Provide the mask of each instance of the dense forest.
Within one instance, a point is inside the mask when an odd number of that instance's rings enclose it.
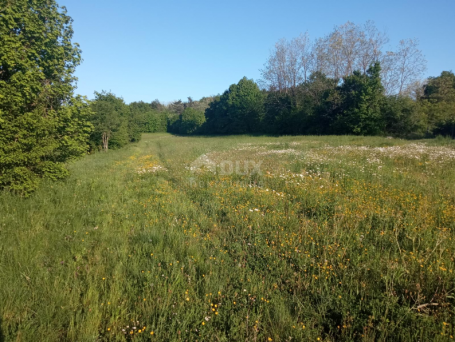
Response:
[[[408,138],[432,137],[438,135],[455,136],[455,75],[450,71],[443,71],[440,75],[423,80],[426,62],[416,39],[402,39],[395,51],[385,51],[389,40],[386,34],[379,31],[371,21],[360,27],[350,22],[337,27],[327,36],[312,41],[306,33],[288,41],[284,39],[277,42],[261,70],[262,79],[257,82],[244,77],[237,84],[233,84],[221,95],[204,97],[198,101],[191,99],[164,104],[159,101],[125,103],[121,97],[106,91],[96,92],[93,101],[76,95],[75,69],[82,62],[80,46],[72,41],[72,20],[55,1],[36,0],[31,7],[28,0],[18,0],[8,4],[0,13],[0,186],[22,194],[28,194],[36,188],[42,178],[61,179],[67,175],[66,162],[92,152],[117,148],[140,140],[142,132],[169,132],[177,134],[228,134],[321,135],[325,134],[384,135]]]

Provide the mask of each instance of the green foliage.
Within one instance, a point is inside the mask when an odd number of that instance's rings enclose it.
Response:
[[[141,133],[143,132],[144,120],[144,116],[139,113],[134,112],[130,110],[129,114],[128,112],[127,123],[128,137],[130,142],[136,142],[140,141],[141,137]]]
[[[340,95],[337,89],[338,80],[329,78],[321,72],[314,72],[309,78],[301,87],[301,95],[302,99],[300,101],[305,110],[307,116],[306,119],[305,134],[331,134],[336,112],[340,105]]]
[[[303,94],[303,87],[300,87],[297,94],[293,94],[280,92],[269,92],[264,103],[265,113],[262,126],[267,133],[283,135],[292,134],[290,135],[306,134],[310,131],[316,129],[317,122],[311,122],[314,109],[314,105],[309,97]]]
[[[60,9],[54,0],[16,0],[2,3],[0,17],[0,188],[8,188],[16,192],[27,195],[37,187],[42,177],[60,179],[68,175],[63,162],[83,155],[87,150],[87,137],[92,127],[87,121],[89,112],[87,104],[82,98],[73,98],[74,80],[74,70],[81,60],[80,50],[77,44],[72,43],[72,19],[66,15],[65,8]]]
[[[422,100],[422,108],[427,117],[428,126],[428,130],[435,134],[448,135],[455,139],[455,75],[451,72],[443,71],[440,76],[430,78],[428,84],[425,88],[424,97]]]
[[[137,124],[140,132],[154,133],[159,132],[166,132],[167,128],[167,118],[168,114],[165,110],[164,105],[163,107],[156,99],[152,104],[148,104],[144,102],[134,102],[129,104],[130,109],[132,117]]]
[[[159,100],[155,99],[150,105],[152,109],[156,110],[156,111],[160,112],[165,110],[165,106],[162,104],[161,104]]]
[[[415,137],[424,136],[426,127],[424,118],[421,114],[418,102],[408,97],[398,95],[396,96],[389,96],[384,99],[381,110],[383,118],[385,122],[385,133],[388,135],[406,137]]]
[[[179,127],[179,133],[185,135],[192,134],[200,132],[201,127],[205,123],[205,119],[204,112],[195,109],[190,107],[184,110],[180,118]]]
[[[381,107],[384,96],[383,94],[384,90],[381,83],[380,75],[381,69],[379,63],[375,63],[368,70],[366,74],[356,71],[351,75],[345,77],[342,84],[339,88],[340,95],[342,103],[334,124],[336,134],[372,135],[381,134],[384,130],[384,124],[381,113]]]
[[[154,133],[161,132],[166,132],[167,130],[167,123],[168,113],[164,112],[159,112],[149,111],[151,112],[147,112],[145,119],[145,125],[144,132]]]
[[[446,100],[453,96],[452,89],[455,89],[455,74],[451,71],[443,71],[440,76],[436,77],[431,77],[428,79],[428,83],[425,87],[424,92],[425,97],[432,97],[439,100]]]
[[[253,82],[244,78],[237,84],[232,85],[223,95],[213,100],[205,112],[207,121],[204,125],[204,134],[236,134],[262,132],[272,134],[324,134],[389,135],[412,138],[441,134],[455,137],[455,75],[451,72],[444,72],[438,77],[430,78],[428,85],[423,89],[417,89],[414,98],[402,95],[392,96],[385,96],[381,80],[381,68],[379,63],[374,63],[364,74],[357,70],[344,78],[340,85],[336,79],[329,78],[320,72],[313,73],[306,81],[285,91],[275,91],[261,92]],[[169,132],[180,132],[175,120],[169,127]],[[194,106],[191,101],[184,106]],[[424,91],[424,97],[417,95]]]
[[[180,119],[180,115],[170,113],[167,119],[167,132],[178,134],[179,133]]]
[[[144,115],[139,106],[128,107],[122,99],[109,92],[104,91],[100,93],[95,92],[95,100],[92,101],[91,108],[93,113],[91,119],[95,128],[90,138],[92,149],[102,149],[106,151],[110,148],[114,149],[123,147],[130,142],[136,142],[140,140],[144,125]]]
[[[231,85],[227,91],[218,99],[213,101],[205,113],[207,122],[208,132],[215,134],[239,134],[260,132],[262,120],[264,115],[264,95],[260,90],[255,82],[244,77],[236,84]]]
[[[292,134],[292,128],[296,126],[291,124],[294,111],[290,95],[277,92],[270,92],[267,96],[264,103],[265,112],[262,125],[265,131],[272,134]]]
[[[171,112],[171,113],[178,114],[178,115],[182,114],[185,108],[185,104],[180,100],[176,101],[175,101],[170,104],[169,105],[168,107]]]

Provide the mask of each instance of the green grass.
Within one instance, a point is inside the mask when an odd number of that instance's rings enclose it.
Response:
[[[166,134],[145,134],[141,142],[116,151],[88,156],[70,165],[71,177],[63,182],[45,184],[27,200],[7,193],[0,193],[0,340],[11,341],[367,341],[451,341],[455,324],[454,311],[455,151],[453,143],[445,140],[412,142],[375,137],[177,137]],[[246,160],[260,165],[261,174],[231,175],[210,172],[206,169],[190,170],[188,166],[203,154],[212,161],[239,161],[242,171]]]

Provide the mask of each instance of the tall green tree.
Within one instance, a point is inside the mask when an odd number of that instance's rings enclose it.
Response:
[[[90,130],[90,124],[86,121],[90,111],[84,99],[72,97],[76,78],[72,75],[81,61],[81,53],[78,44],[72,43],[72,19],[67,15],[64,7],[60,8],[54,0],[15,0],[1,2],[0,25],[0,188],[6,188],[26,194],[36,188],[42,176],[57,179],[64,177],[67,173],[63,162],[86,153],[86,139]]]
[[[139,138],[135,138],[137,126],[130,125],[131,118],[131,113],[129,107],[124,103],[123,99],[116,96],[110,92],[103,91],[101,92],[95,92],[95,98],[92,102],[92,116],[91,121],[94,126],[94,130],[91,136],[92,147],[101,147],[105,152],[110,148],[116,149],[125,146],[128,142],[135,141],[141,137],[139,131]]]
[[[422,108],[427,118],[427,129],[429,133],[448,135],[455,138],[455,75],[453,72],[443,71],[439,77],[430,77],[424,91],[424,96],[422,100]]]
[[[339,88],[342,104],[334,126],[338,134],[372,135],[379,134],[384,131],[384,121],[381,112],[381,107],[384,96],[384,89],[382,85],[380,76],[381,68],[379,63],[375,63],[368,69],[366,74],[356,71],[351,75],[344,77],[343,83]]]
[[[236,84],[231,85],[218,100],[214,100],[206,111],[207,125],[212,133],[221,134],[240,134],[260,132],[264,113],[264,95],[255,82],[244,77]]]
[[[396,95],[388,96],[384,99],[381,109],[385,124],[385,133],[392,136],[411,137],[417,137],[425,135],[425,119],[421,114],[419,103],[411,98],[406,96]]]
[[[206,120],[205,117],[204,112],[198,110],[191,107],[187,107],[183,112],[180,118],[179,129],[179,134],[191,134],[198,133]]]
[[[328,134],[332,133],[331,129],[335,120],[337,111],[340,106],[341,100],[339,92],[337,88],[338,80],[331,78],[329,78],[324,74],[320,72],[313,72],[306,82],[300,86],[300,93],[302,97],[301,101],[305,118],[305,126],[304,133],[309,134]]]
[[[130,109],[131,115],[131,122],[137,125],[136,129],[139,129],[140,132],[146,132],[150,133],[161,132],[166,132],[167,128],[167,119],[168,113],[164,111],[165,108],[161,104],[158,106],[159,102],[157,99],[150,104],[141,101],[139,102],[133,102],[128,105]],[[136,135],[138,134],[136,130]],[[158,107],[162,106],[162,108]]]

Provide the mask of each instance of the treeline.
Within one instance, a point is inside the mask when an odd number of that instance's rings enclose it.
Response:
[[[131,142],[139,142],[142,132],[163,132],[167,131],[167,127],[168,117],[167,113],[161,111],[161,105],[156,102],[149,104],[142,102],[135,102],[128,105],[120,98],[109,92],[95,92],[95,99],[91,101],[90,107],[91,113],[89,120],[93,127],[89,140],[90,152],[96,151],[120,148]]]
[[[426,61],[415,39],[404,39],[392,50],[387,49],[389,40],[386,34],[378,30],[371,21],[361,26],[348,22],[337,27],[327,36],[312,41],[307,33],[291,40],[282,39],[276,43],[261,72],[262,77],[258,84],[245,78],[232,85],[220,96],[215,97],[204,113],[192,111],[181,115],[171,127],[170,132],[185,134],[233,134],[256,133],[281,134],[333,134],[388,135],[410,138],[430,137],[438,134],[455,136],[455,78],[453,72],[445,71],[439,76],[423,81],[422,76],[426,68]]]
[[[200,133],[199,128],[205,121],[204,113],[214,98],[210,97],[204,98],[195,102],[190,96],[186,102],[180,100],[164,105],[158,100],[148,103],[142,101],[125,104],[123,99],[110,92],[103,91],[95,93],[95,98],[89,102],[90,114],[87,120],[94,126],[89,138],[90,152],[121,148],[130,142],[139,142],[142,133],[171,132],[179,134],[189,134]]]
[[[97,150],[122,147],[129,142],[139,141],[141,132],[167,132],[184,135],[199,134],[213,135],[242,134],[309,135],[343,135],[347,134],[362,135],[383,135],[407,138],[420,138],[444,135],[455,137],[455,74],[446,70],[439,76],[430,78],[422,85],[418,85],[408,93],[386,95],[382,80],[381,64],[377,62],[364,72],[357,70],[341,79],[330,78],[317,70],[304,81],[286,90],[261,89],[257,83],[244,77],[236,84],[231,85],[222,95],[203,98],[199,101],[195,101],[190,98],[185,102],[179,100],[165,105],[156,100],[151,103],[136,102],[126,105],[121,98],[109,93],[96,93],[96,97],[91,103],[91,122],[95,128],[90,137],[91,151]],[[109,138],[109,145],[103,146],[103,134]]]
[[[342,135],[348,134],[361,135],[383,135],[407,138],[420,138],[444,135],[455,137],[455,74],[446,70],[439,76],[429,78],[426,84],[413,90],[412,96],[407,94],[386,95],[381,80],[381,65],[378,61],[364,73],[356,71],[340,80],[331,78],[319,72],[312,73],[307,80],[286,92],[277,90],[261,90],[254,81],[243,78],[236,84],[231,85],[221,96],[215,97],[204,112],[187,108],[179,117],[175,116],[169,128],[169,132],[181,134],[257,134],[296,135],[300,134],[323,135],[333,134]]]

